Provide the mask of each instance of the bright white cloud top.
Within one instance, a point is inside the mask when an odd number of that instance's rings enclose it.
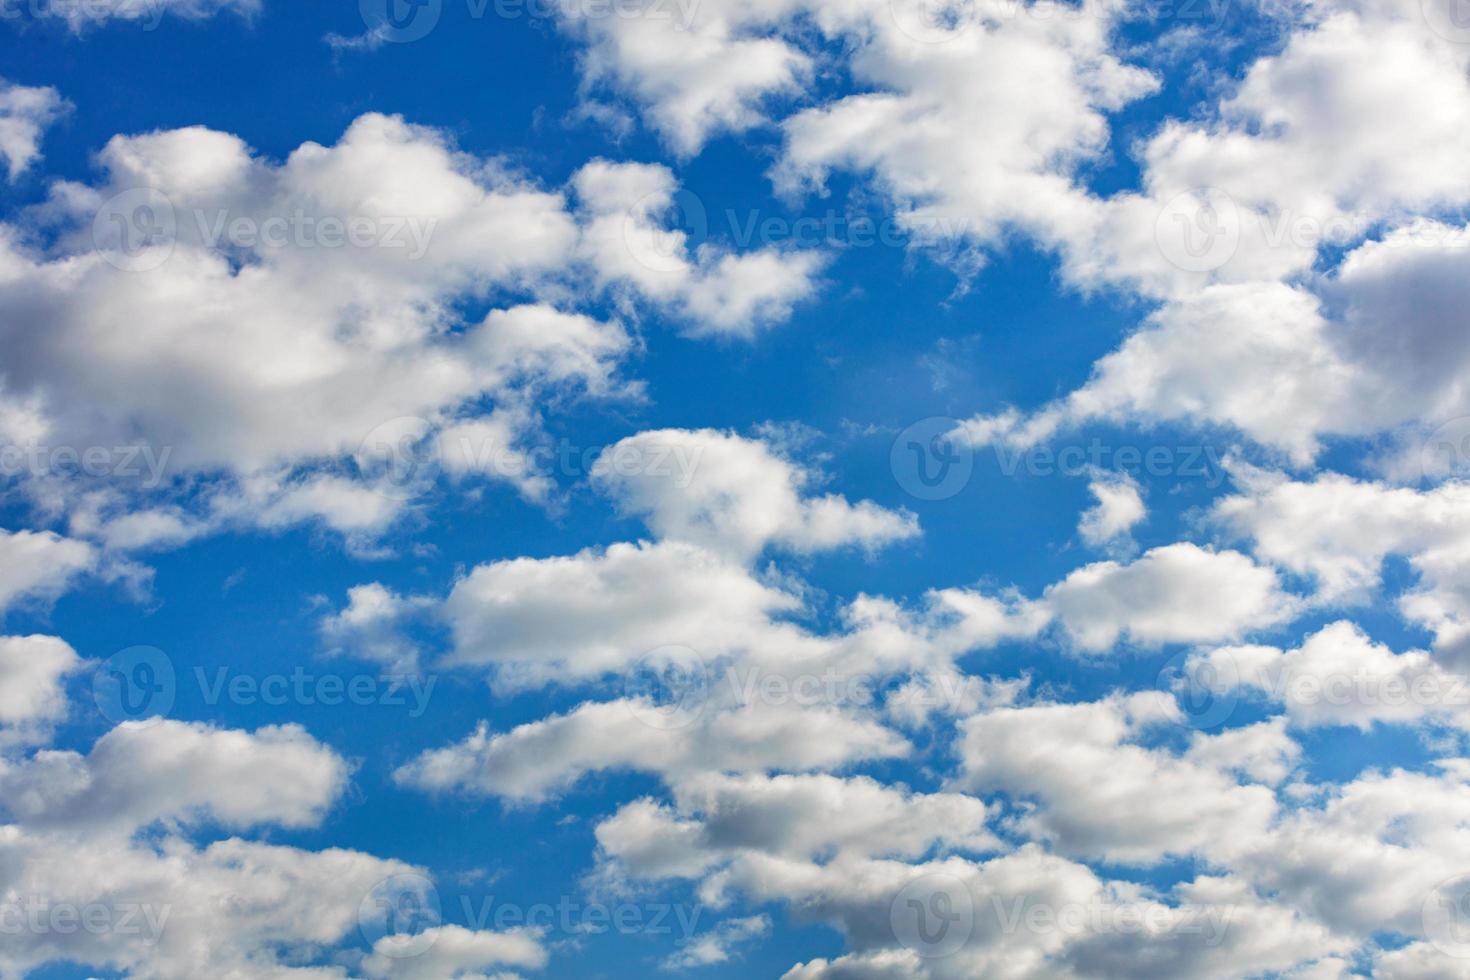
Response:
[[[535,5],[369,0],[345,13],[252,0],[6,4],[0,139],[0,979],[459,980],[656,974],[813,980],[1470,977],[1470,33],[1456,0],[1340,0],[1185,11],[1114,1],[715,0]]]

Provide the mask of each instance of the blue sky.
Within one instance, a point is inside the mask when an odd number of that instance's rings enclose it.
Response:
[[[0,34],[0,636],[0,977],[272,977],[448,980],[493,977],[1470,977],[1470,564],[1466,207],[1470,204],[1470,27],[1455,0],[1327,0],[1298,4],[819,2],[281,4],[271,0],[12,1]]]

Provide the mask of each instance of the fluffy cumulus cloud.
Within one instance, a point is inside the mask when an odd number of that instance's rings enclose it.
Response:
[[[63,592],[75,577],[95,567],[98,560],[95,548],[86,542],[64,538],[50,531],[8,531],[0,528],[0,611],[29,597],[50,598]]]
[[[961,786],[992,792],[1004,790],[1037,806],[1014,817],[1028,835],[1051,841],[1065,854],[1127,864],[1148,864],[1169,854],[1184,855],[1216,845],[1224,838],[1250,839],[1264,832],[1275,812],[1274,792],[1265,785],[1242,784],[1231,771],[1231,753],[1192,750],[1180,753],[1141,744],[1150,726],[1172,721],[1167,703],[1146,693],[1131,697],[1087,704],[1039,704],[999,708],[963,721]],[[1149,791],[1150,786],[1171,787],[1163,800]],[[1251,760],[1248,753],[1233,761],[1240,766]]]
[[[312,851],[231,837],[201,846],[191,840],[192,831],[316,827],[341,796],[351,767],[295,724],[241,732],[195,723],[155,720],[150,723],[125,723],[102,736],[87,754],[47,749],[1,761],[0,906],[5,917],[7,941],[0,953],[0,974],[20,977],[57,958],[150,980],[180,980],[192,976],[313,978],[468,976],[494,964],[539,968],[546,956],[534,935],[443,926],[409,937],[428,954],[405,963],[391,933],[363,957],[350,948],[357,932],[383,934],[374,899],[388,881],[429,882],[417,867],[349,850]],[[323,952],[341,945],[340,955],[362,959],[360,971]]]
[[[610,141],[576,150],[550,179],[462,148],[448,132],[368,110],[323,143],[286,141],[279,157],[205,125],[89,137],[95,170],[39,177],[44,135],[69,109],[64,88],[0,82],[0,152],[16,202],[0,219],[0,615],[0,979],[58,965],[143,979],[499,980],[547,970],[620,937],[430,916],[405,935],[396,898],[431,909],[431,870],[393,855],[442,855],[432,823],[398,836],[378,817],[344,826],[343,801],[382,793],[386,814],[551,829],[584,848],[506,893],[558,892],[696,904],[704,919],[679,942],[638,949],[638,969],[764,971],[779,948],[785,980],[1466,977],[1470,904],[1470,423],[1470,248],[1470,35],[1454,0],[1335,0],[1227,11],[1229,46],[1174,7],[1160,26],[1134,3],[647,0],[602,17],[583,3],[547,8],[577,63],[567,130],[648,128],[645,159],[608,159]],[[1061,520],[1021,527],[1022,562],[994,523],[951,520],[968,498],[902,501],[856,455],[830,456],[704,391],[689,365],[760,359],[782,321],[842,285],[850,255],[787,244],[729,248],[707,234],[712,210],[681,178],[753,164],[785,209],[844,193],[846,207],[877,207],[970,290],[993,254],[1026,250],[1080,301],[1112,304],[1123,326],[1060,373],[938,390],[970,445],[1034,446],[1076,430],[1207,433],[1230,443],[1229,486],[1198,488],[1098,466],[1000,516],[1069,501]],[[401,726],[267,704],[101,725],[74,703],[108,631],[78,624],[69,589],[148,577],[139,561],[213,537],[278,536],[303,524],[335,531],[316,545],[381,566],[335,566],[319,587],[306,560],[277,586],[327,667],[443,682],[445,713]],[[252,0],[141,0],[39,9],[83,45],[102,28],[267,11]],[[524,845],[498,869],[454,848],[456,883],[485,884],[540,850]],[[64,934],[28,914],[62,907],[128,918]],[[387,36],[377,30],[334,43],[338,57],[386,57]],[[563,437],[587,444],[577,475],[545,463]],[[208,621],[199,591],[147,622]],[[499,536],[500,502],[532,518]],[[1178,54],[1204,51],[1187,79]]]
[[[40,635],[0,637],[0,748],[7,742],[33,738],[51,724],[64,718],[68,709],[64,685],[66,678],[82,669],[84,662],[68,644],[57,637]]]
[[[1462,672],[1446,669],[1424,650],[1412,650],[1399,654],[1372,640],[1357,625],[1340,620],[1307,637],[1300,647],[1288,651],[1266,646],[1221,647],[1195,654],[1189,663],[1190,682],[1198,688],[1227,696],[1238,694],[1256,695],[1283,706],[1292,724],[1304,728],[1343,725],[1367,729],[1376,724],[1417,725],[1434,722],[1464,729],[1470,726],[1470,681]]]
[[[1084,542],[1090,546],[1126,550],[1134,544],[1128,532],[1147,517],[1147,510],[1140,488],[1135,480],[1125,473],[1116,475],[1101,475],[1089,483],[1089,491],[1096,500],[1094,505],[1083,512],[1078,525],[1078,531]]]
[[[0,303],[9,358],[0,388],[6,470],[51,510],[71,511],[78,527],[119,547],[171,544],[243,519],[274,528],[316,518],[345,533],[367,535],[390,522],[442,472],[503,478],[533,500],[547,497],[547,476],[496,464],[536,441],[546,405],[568,391],[595,397],[635,397],[640,389],[617,375],[634,342],[623,323],[568,309],[616,287],[629,303],[669,307],[691,331],[736,331],[780,318],[811,289],[811,257],[688,253],[677,233],[660,230],[657,197],[673,193],[672,175],[665,167],[595,162],[573,179],[579,201],[456,150],[444,133],[370,113],[354,121],[334,145],[302,144],[279,162],[262,157],[233,135],[200,127],[114,137],[97,157],[104,174],[97,183],[55,182],[46,201],[0,229]],[[166,501],[140,519],[135,499],[203,476],[213,487],[186,512]],[[661,238],[672,266],[654,274],[636,259],[647,237]],[[463,308],[488,305],[490,311],[466,319]]]
[[[1276,572],[1235,551],[1211,551],[1187,542],[1152,549],[1129,564],[1106,561],[1083,566],[1047,589],[1042,601],[1068,638],[1080,651],[1099,652],[1109,650],[1121,640],[1143,646],[1203,642],[1230,637],[1279,623],[1290,616],[1296,600],[1284,592]]]
[[[920,531],[912,514],[891,511],[866,501],[854,505],[836,493],[809,498],[804,492],[814,480],[813,473],[774,454],[767,443],[709,430],[688,431],[664,430],[641,433],[618,442],[601,455],[592,469],[592,480],[615,498],[626,512],[642,517],[657,536],[695,542],[714,551],[750,558],[769,545],[805,553],[850,545],[874,548],[918,535]]]
[[[68,109],[68,105],[55,88],[20,85],[0,78],[0,159],[4,160],[11,182],[15,180],[32,165],[40,155],[39,147],[44,131]]]
[[[1294,480],[1277,473],[1249,472],[1239,493],[1215,504],[1215,518],[1248,541],[1256,556],[1311,580],[1321,603],[1364,602],[1381,587],[1386,559],[1396,555],[1408,561],[1418,578],[1397,597],[1398,608],[1407,620],[1433,633],[1435,653],[1448,664],[1462,667],[1466,661],[1467,619],[1470,615],[1470,580],[1463,556],[1469,490],[1461,481],[1449,481],[1425,491],[1327,473],[1309,481]]]

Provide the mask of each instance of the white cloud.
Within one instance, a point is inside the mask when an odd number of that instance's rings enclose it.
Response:
[[[411,939],[414,948],[426,944],[426,951],[405,957],[394,945],[406,942],[403,936],[388,936],[378,940],[371,955],[363,961],[362,967],[367,976],[383,980],[479,980],[485,970],[498,965],[538,969],[545,965],[548,955],[535,934],[525,931],[492,932],[471,930],[450,924],[428,928]]]
[[[6,163],[10,181],[14,181],[40,156],[39,147],[43,132],[69,109],[69,105],[54,88],[23,86],[0,78],[0,156]]]
[[[1410,725],[1436,722],[1470,730],[1470,680],[1461,673],[1445,669],[1422,649],[1395,654],[1385,645],[1374,643],[1357,625],[1340,620],[1305,638],[1300,646],[1289,651],[1267,646],[1225,647],[1193,654],[1187,666],[1198,688],[1227,693],[1234,689],[1259,692],[1270,702],[1283,705],[1292,724],[1302,728],[1345,725],[1368,729],[1376,723]]]
[[[348,605],[337,613],[324,617],[320,625],[324,643],[331,654],[352,656],[377,662],[395,673],[412,672],[418,669],[419,651],[417,642],[409,636],[406,627],[423,616],[434,602],[426,597],[402,596],[379,583],[370,583],[348,589]]]
[[[1211,551],[1186,542],[1151,549],[1129,565],[1107,560],[1082,567],[1047,589],[1041,601],[1080,651],[1104,652],[1122,640],[1141,646],[1221,640],[1280,623],[1292,613],[1296,601],[1282,590],[1275,572],[1234,551]]]
[[[1100,474],[1089,482],[1088,490],[1098,502],[1083,513],[1079,521],[1078,530],[1084,542],[1094,548],[1120,548],[1127,551],[1133,546],[1129,532],[1148,515],[1138,483],[1125,473],[1113,474]]]
[[[871,549],[920,534],[913,514],[888,510],[866,500],[854,505],[836,493],[811,498],[804,495],[815,474],[773,453],[765,443],[713,430],[665,430],[644,432],[620,441],[602,453],[592,469],[592,481],[617,501],[624,512],[640,516],[659,537],[693,542],[717,552],[750,560],[770,545],[802,553],[855,545]]]
[[[349,772],[347,763],[296,725],[263,727],[254,733],[218,729],[202,723],[159,720],[152,722],[126,722],[101,737],[86,756],[70,751],[46,750],[0,772],[5,807],[24,827],[61,828],[90,835],[117,833],[126,836],[158,821],[170,826],[215,823],[234,830],[268,822],[293,827],[314,826],[344,788]]]
[[[67,712],[64,682],[66,678],[80,670],[84,663],[71,646],[57,637],[38,635],[0,637],[0,747],[11,741],[33,741],[44,737],[47,726],[64,718]]]
[[[684,945],[679,951],[667,958],[662,965],[665,969],[680,970],[730,961],[734,948],[765,938],[772,931],[772,923],[768,916],[758,915],[742,918],[732,919],[722,922],[713,930]]]
[[[698,877],[751,851],[787,858],[825,861],[849,857],[921,857],[937,845],[947,849],[980,852],[1001,850],[1000,841],[986,828],[990,811],[980,799],[956,793],[916,794],[863,777],[840,778],[828,774],[731,776],[710,772],[695,775],[675,783],[673,808],[644,800],[624,805],[618,812],[598,825],[596,833],[602,859],[613,862],[613,873],[637,878]]]
[[[1150,724],[1171,720],[1168,705],[1147,693],[1089,703],[1049,703],[992,709],[962,722],[961,771],[957,786],[1035,801],[1035,808],[1019,810],[1012,822],[1027,835],[1048,842],[1064,854],[1125,864],[1150,865],[1169,856],[1213,852],[1229,840],[1241,841],[1265,834],[1276,812],[1275,793],[1262,785],[1242,785],[1226,770],[1240,767],[1241,760],[1205,750],[1184,755],[1139,744]]]
[[[0,528],[0,613],[25,597],[53,598],[60,594],[76,576],[95,567],[98,559],[95,549],[87,543],[61,537],[50,531],[8,531]]]
[[[689,323],[686,332],[694,336],[727,335],[749,338],[761,327],[788,317],[793,305],[815,292],[815,278],[826,260],[819,252],[769,246],[739,255],[698,239],[710,224],[704,204],[690,192],[678,190],[673,173],[664,166],[593,161],[579,170],[572,182],[583,211],[582,250],[601,282],[630,287]],[[679,207],[696,226],[694,243],[683,229],[665,227],[662,220]]]
[[[908,747],[901,737],[862,715],[822,706],[754,704],[723,711],[707,710],[688,723],[666,728],[658,723],[667,715],[649,700],[623,699],[600,703],[586,703],[570,711],[493,734],[484,726],[461,742],[425,753],[394,773],[401,784],[429,791],[456,791],[537,802],[566,789],[588,772],[633,770],[674,777],[712,770],[741,771],[774,769],[796,771],[827,769],[866,759],[891,758],[906,754]]]
[[[1240,494],[1223,499],[1213,508],[1216,520],[1249,539],[1254,555],[1314,581],[1320,603],[1363,601],[1381,586],[1383,561],[1390,555],[1403,555],[1418,575],[1418,581],[1397,599],[1400,610],[1408,620],[1433,632],[1435,654],[1449,665],[1464,663],[1470,632],[1470,571],[1464,555],[1470,532],[1470,485],[1455,481],[1422,491],[1325,473],[1310,481],[1296,481],[1279,474],[1242,470]]]

